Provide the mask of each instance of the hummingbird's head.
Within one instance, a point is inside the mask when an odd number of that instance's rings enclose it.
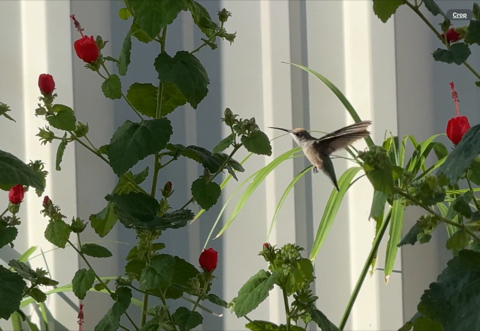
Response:
[[[302,143],[310,140],[314,139],[305,129],[301,128],[297,128],[290,130],[285,129],[276,127],[270,127],[270,128],[284,131],[289,133],[290,135],[299,146],[302,146]]]

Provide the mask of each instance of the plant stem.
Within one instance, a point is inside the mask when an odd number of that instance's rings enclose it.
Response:
[[[1,218],[7,213],[8,209],[7,207],[4,212],[0,215],[0,219]]]
[[[291,329],[291,325],[290,312],[289,307],[287,294],[285,290],[285,289],[282,288],[282,290],[284,302],[286,317],[286,331],[290,331]]]
[[[144,292],[143,300],[142,305],[142,313],[140,327],[144,327],[143,326],[146,322],[146,309],[148,309],[148,304],[149,296],[147,292]]]
[[[224,22],[221,22],[220,30],[207,40],[209,41],[204,43],[190,52],[190,54],[193,54],[197,52],[201,49],[208,44],[208,42],[213,42],[211,41],[215,40],[219,33],[223,28],[224,24]]]
[[[472,197],[475,205],[478,211],[480,212],[480,206],[475,195],[474,191],[472,187],[471,182],[468,177],[468,172],[466,177],[469,188],[472,194]]]
[[[391,209],[390,209],[373,242],[372,247],[366,260],[352,294],[347,304],[347,306],[340,322],[339,327],[340,330],[343,330],[345,326],[350,314],[367,274],[371,264],[376,255],[379,246],[387,228],[391,218]]]
[[[409,194],[400,190],[400,189],[396,188],[395,191],[400,195],[413,202],[427,211],[431,214],[435,216],[440,220],[445,223],[449,224],[461,229],[473,237],[475,240],[480,241],[480,237],[478,237],[475,233],[470,230],[463,224],[452,221],[447,219],[441,215],[437,213],[431,208],[427,205],[415,198]]]
[[[102,279],[100,278],[84,255],[70,240],[66,240],[71,246],[80,256],[89,268],[94,273],[95,277],[99,283],[101,283],[107,292],[111,295],[114,293],[108,288],[108,287]],[[136,330],[140,330],[139,329],[128,314],[126,311],[124,314],[134,327]]]
[[[105,162],[110,165],[109,161],[104,157],[103,156],[100,152],[96,151],[82,141],[77,137],[76,137],[74,133],[70,132],[70,135],[71,133],[73,139],[80,144],[90,151],[96,155]]]

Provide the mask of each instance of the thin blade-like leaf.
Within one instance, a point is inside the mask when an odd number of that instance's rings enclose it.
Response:
[[[339,192],[334,188],[331,194],[326,206],[321,220],[316,235],[309,258],[313,261],[323,245],[325,240],[334,221],[344,196],[350,186],[351,183],[356,174],[363,168],[360,167],[353,167],[348,169],[343,173],[338,182]]]
[[[393,269],[398,249],[398,244],[401,240],[403,224],[405,207],[404,199],[400,198],[393,202],[390,229],[390,237],[387,245],[385,265],[385,280],[387,285]]]

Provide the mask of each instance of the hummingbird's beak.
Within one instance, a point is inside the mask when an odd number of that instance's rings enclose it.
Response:
[[[268,127],[270,128],[284,131],[288,133],[292,132],[290,131],[292,130],[283,129],[285,128],[273,127]]]

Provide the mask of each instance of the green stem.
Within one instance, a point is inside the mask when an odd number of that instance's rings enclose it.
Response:
[[[452,221],[447,219],[441,215],[437,213],[431,208],[429,206],[418,200],[409,194],[400,190],[400,189],[396,188],[395,191],[400,195],[413,202],[427,211],[431,214],[435,216],[441,221],[445,223],[449,224],[461,229],[470,235],[478,241],[480,241],[480,237],[478,237],[475,233],[470,230],[463,224]]]
[[[471,182],[468,177],[468,172],[466,177],[469,188],[472,194],[472,197],[475,205],[478,211],[480,212],[480,206],[475,195],[474,191],[472,187]]]
[[[285,309],[286,317],[286,331],[290,331],[291,329],[291,325],[290,312],[289,307],[287,294],[285,290],[285,289],[282,288],[283,297]]]
[[[76,135],[72,132],[69,133],[71,134],[73,139],[80,144],[93,153],[105,162],[110,165],[109,161],[104,157],[103,156],[100,152],[93,149],[82,141],[77,137],[75,136]]]
[[[376,256],[379,246],[387,228],[391,218],[391,211],[390,209],[375,238],[368,256],[362,269],[361,273],[353,291],[339,325],[339,329],[343,330],[348,319],[355,302],[365,279],[371,264],[373,260]]]
[[[76,251],[86,264],[90,270],[94,273],[95,277],[99,283],[101,283],[107,292],[111,295],[114,293],[108,288],[107,284],[100,278],[82,252],[69,240],[67,240],[67,241],[75,251]],[[125,315],[130,322],[136,330],[140,330],[139,329],[133,321],[127,312],[125,312]]]
[[[147,318],[146,311],[148,309],[148,305],[149,295],[147,292],[144,292],[142,306],[142,313],[140,327],[143,327],[146,322],[146,316]]]
[[[197,52],[204,47],[209,43],[215,40],[218,35],[219,35],[220,31],[222,31],[224,24],[224,22],[221,22],[221,25],[219,31],[213,35],[213,36],[208,39],[208,42],[205,42],[201,45],[190,52],[190,54],[193,54]]]
[[[8,211],[8,208],[6,209],[5,210],[0,216],[1,219]]]

